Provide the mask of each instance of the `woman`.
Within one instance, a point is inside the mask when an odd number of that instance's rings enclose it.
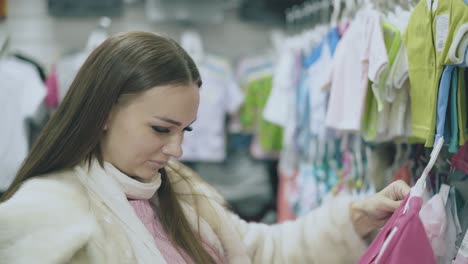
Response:
[[[191,171],[173,159],[182,156],[181,145],[184,133],[191,130],[190,126],[196,119],[201,79],[194,63],[184,50],[172,40],[152,33],[128,32],[110,37],[91,54],[78,73],[64,100],[43,131],[20,169],[14,182],[0,203],[0,261],[4,263],[243,263],[355,263],[365,248],[363,237],[384,224],[408,191],[408,186],[401,183],[393,184],[380,193],[366,200],[353,202],[348,198],[342,198],[295,221],[270,227],[262,224],[248,224],[227,210],[218,194]]]

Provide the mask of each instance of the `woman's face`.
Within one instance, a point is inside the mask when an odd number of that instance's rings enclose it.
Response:
[[[102,153],[104,161],[109,162],[121,171],[129,176],[138,178],[143,181],[152,179],[159,169],[163,168],[170,158],[179,158],[183,155],[181,146],[185,131],[191,130],[190,125],[195,121],[199,102],[199,89],[197,84],[175,86],[171,85],[155,87],[144,92],[120,106],[118,105],[112,110],[104,128],[104,135],[101,142]]]

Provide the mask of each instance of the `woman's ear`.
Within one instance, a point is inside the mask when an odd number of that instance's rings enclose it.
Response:
[[[117,110],[115,106],[113,106],[107,117],[103,127],[102,128],[102,129],[104,132],[108,131],[109,127],[109,123],[110,125],[111,123],[112,122],[115,115],[115,113]]]

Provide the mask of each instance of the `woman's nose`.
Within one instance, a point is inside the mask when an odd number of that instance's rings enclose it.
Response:
[[[164,146],[162,150],[164,154],[179,159],[183,154],[182,146],[183,136],[181,136],[171,140],[171,142],[170,142]]]

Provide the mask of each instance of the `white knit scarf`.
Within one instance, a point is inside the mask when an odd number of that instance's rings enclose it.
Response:
[[[102,168],[97,160],[93,160],[90,167],[85,163],[75,167],[74,170],[80,180],[88,190],[100,198],[118,219],[122,224],[132,246],[133,251],[139,264],[153,264],[166,263],[156,246],[153,238],[144,225],[139,219],[132,207],[128,202],[127,198],[134,199],[148,199],[152,197],[159,187],[161,183],[161,177],[158,173],[150,182],[146,183],[140,182],[127,176],[112,165],[108,163],[104,163],[104,168]]]

